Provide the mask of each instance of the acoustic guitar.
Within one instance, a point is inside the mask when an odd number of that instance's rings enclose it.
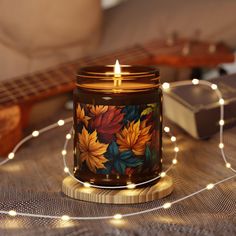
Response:
[[[162,40],[157,40],[141,45],[136,45],[132,47],[106,54],[86,57],[51,68],[41,72],[37,72],[29,75],[23,76],[0,82],[0,156],[7,155],[22,137],[23,133],[23,128],[27,126],[30,109],[34,103],[54,95],[71,91],[74,87],[75,74],[78,67],[86,65],[97,64],[110,64],[114,63],[116,59],[120,59],[121,64],[149,64],[166,65],[178,67],[213,67],[223,63],[234,61],[234,56],[231,50],[226,46],[222,44],[215,44],[197,41],[191,41],[184,39],[172,39],[164,41]]]

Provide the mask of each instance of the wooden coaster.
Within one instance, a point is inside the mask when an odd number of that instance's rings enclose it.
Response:
[[[64,179],[62,185],[62,189],[63,193],[72,198],[85,201],[101,203],[114,204],[127,204],[142,203],[160,199],[170,194],[173,190],[173,182],[171,177],[167,176],[160,179],[160,181],[155,184],[148,187],[132,189],[113,190],[105,189],[100,189],[89,187],[90,188],[85,187],[69,176]]]

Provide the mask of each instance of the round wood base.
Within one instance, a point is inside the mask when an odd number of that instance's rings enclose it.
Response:
[[[63,193],[72,198],[85,201],[101,203],[114,204],[129,204],[142,203],[160,199],[170,194],[173,190],[173,183],[172,178],[168,176],[161,178],[159,182],[149,187],[130,189],[115,190],[105,189],[100,189],[89,187],[85,187],[69,176],[64,179],[62,185],[62,189]]]

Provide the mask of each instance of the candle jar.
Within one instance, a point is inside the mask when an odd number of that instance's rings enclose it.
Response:
[[[155,67],[143,66],[121,66],[121,74],[118,78],[113,73],[114,66],[93,66],[80,69],[77,76],[76,88],[74,92],[74,176],[83,181],[98,185],[115,186],[127,185],[131,183],[135,184],[149,180],[156,177],[162,170],[162,94],[160,86],[160,79],[159,72]]]

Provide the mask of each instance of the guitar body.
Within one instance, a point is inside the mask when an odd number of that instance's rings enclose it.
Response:
[[[21,110],[19,106],[15,105],[13,106],[2,108],[0,110],[0,155],[2,156],[6,156],[14,147],[19,141],[22,137],[22,133]]]

